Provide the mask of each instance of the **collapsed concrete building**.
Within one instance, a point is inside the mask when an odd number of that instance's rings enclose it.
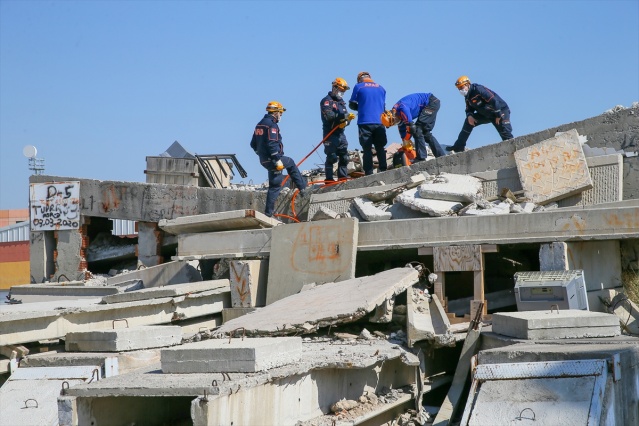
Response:
[[[31,176],[31,185],[77,189],[76,203],[69,204],[75,229],[31,231],[31,284],[11,288],[11,299],[23,301],[0,310],[0,348],[4,348],[6,381],[0,391],[3,407],[0,424],[256,424],[509,424],[514,420],[547,424],[639,424],[637,312],[622,294],[627,275],[639,275],[639,105],[617,108],[600,116],[473,150],[328,186],[317,185],[302,198],[291,190],[280,195],[276,209],[281,221],[261,215],[266,191],[171,184],[105,181],[53,176]],[[89,257],[90,248],[110,228],[112,219],[137,221],[137,244],[116,244]],[[117,260],[134,258],[138,269],[106,278],[100,285],[85,285],[94,274],[109,272]],[[575,277],[581,280],[583,293],[560,294]],[[37,354],[25,347],[35,342],[58,349]],[[515,279],[546,281],[534,288],[516,286]],[[48,389],[49,397],[33,395],[33,381]]]

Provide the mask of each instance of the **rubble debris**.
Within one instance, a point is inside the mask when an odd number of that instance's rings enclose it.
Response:
[[[166,232],[176,235],[187,233],[213,232],[246,229],[252,229],[271,228],[281,223],[279,220],[269,217],[258,211],[250,209],[246,209],[189,216],[184,216],[169,220],[161,219],[157,225]]]
[[[448,201],[428,199],[422,198],[419,194],[419,189],[412,189],[403,192],[394,199],[399,203],[414,210],[418,210],[431,216],[439,217],[452,215],[463,207],[462,203],[454,201]]]
[[[426,199],[433,199],[446,201],[472,202],[482,197],[482,188],[481,181],[473,176],[448,173],[443,173],[436,175],[427,177],[426,182],[419,186],[419,196]]]
[[[377,208],[375,204],[370,199],[357,197],[353,201],[356,208],[362,217],[367,221],[371,221],[390,220],[392,216],[391,212]]]

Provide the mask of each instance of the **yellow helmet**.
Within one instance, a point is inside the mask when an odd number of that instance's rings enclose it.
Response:
[[[272,101],[267,104],[266,109],[267,112],[283,112],[287,110],[282,106],[282,104],[276,101]]]
[[[347,84],[346,80],[342,78],[338,77],[332,83],[332,87],[336,87],[339,91],[343,91],[344,92],[350,89],[350,88]]]
[[[360,83],[365,79],[363,78],[370,78],[370,73],[369,73],[365,71],[361,71],[357,76],[357,82]]]
[[[455,86],[459,89],[466,84],[471,84],[471,83],[468,77],[468,76],[465,76],[465,75],[458,78],[455,83]]]
[[[387,128],[388,128],[396,124],[396,119],[395,114],[393,110],[385,110],[380,116],[381,123]]]

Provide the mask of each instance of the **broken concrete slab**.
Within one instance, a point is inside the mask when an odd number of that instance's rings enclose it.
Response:
[[[358,197],[353,200],[354,205],[362,217],[367,221],[371,221],[390,220],[392,215],[389,211],[378,209],[372,201],[366,198],[360,198]]]
[[[209,232],[249,229],[271,228],[282,223],[276,219],[269,217],[258,211],[249,209],[241,210],[226,211],[217,213],[211,213],[192,216],[184,216],[173,219],[163,219],[159,221],[158,226],[166,232],[177,235],[179,234]]]
[[[131,280],[142,280],[145,288],[163,286],[173,284],[185,283],[202,280],[200,273],[191,265],[184,261],[171,261],[156,266],[148,267],[111,277],[107,278],[107,286],[113,286]]]
[[[421,198],[447,201],[468,202],[472,202],[482,196],[482,185],[479,179],[469,175],[462,175],[447,173],[442,173],[438,175],[430,176],[426,178],[426,182],[419,186],[419,194]]]
[[[223,279],[221,280],[216,280],[202,281],[190,283],[168,285],[126,292],[103,297],[101,303],[110,304],[130,302],[160,298],[173,297],[212,290],[229,288],[229,280]]]
[[[622,155],[617,154],[613,155],[605,155],[593,157],[587,157],[586,160],[592,181],[592,188],[566,198],[557,200],[559,207],[582,206],[613,202],[623,200],[623,187],[624,181],[623,177],[624,171]]]
[[[304,284],[334,282],[353,279],[355,271],[355,257],[357,249],[358,233],[358,220],[351,218],[328,221],[296,223],[274,228],[272,232],[271,250],[279,255],[269,258],[269,267],[266,303],[269,304],[300,291]]]
[[[230,291],[227,287],[198,293],[162,298],[112,304],[98,304],[101,299],[68,300],[12,305],[3,308],[0,312],[0,329],[4,330],[0,335],[0,345],[6,345],[62,338],[69,332],[113,329],[114,322],[123,321],[129,326],[152,325],[169,323],[179,320],[221,313],[222,309],[230,306]]]
[[[258,308],[244,307],[235,307],[231,308],[225,308],[222,312],[222,321],[223,323],[227,322],[231,320],[255,311]]]
[[[455,339],[450,332],[450,322],[437,296],[428,297],[419,289],[414,287],[408,290],[407,301],[407,339],[409,347],[413,347],[416,342],[426,340],[434,345],[434,347],[455,346]]]
[[[172,346],[180,344],[182,340],[182,329],[178,326],[140,326],[142,327],[122,328],[118,329],[67,333],[65,337],[65,348],[68,351],[85,352],[115,352],[136,350]]]
[[[516,151],[514,155],[521,181],[521,185],[525,192],[526,197],[537,204],[544,204],[576,194],[593,187],[591,177],[581,145],[577,131],[573,130],[559,134],[554,137],[525,148]]]
[[[232,306],[238,308],[248,308],[266,306],[266,296],[268,265],[269,263],[268,258],[263,260],[232,260],[229,265],[231,297]]]
[[[639,307],[633,302],[623,293],[617,293],[610,301],[610,306],[609,310],[618,317],[622,328],[627,333],[633,335],[639,335]]]
[[[205,259],[234,258],[254,256],[267,256],[270,250],[272,229],[260,229],[256,230],[230,231],[210,233],[182,234],[178,236],[178,249],[176,258],[180,260],[197,259]]]
[[[418,271],[410,267],[387,270],[372,276],[356,278],[340,282],[327,283],[277,301],[252,313],[230,321],[221,326],[216,332],[227,333],[237,328],[243,327],[247,334],[285,335],[299,332],[310,333],[321,327],[354,321],[365,316],[387,300],[402,292],[419,280]],[[281,312],[287,312],[284,317]]]
[[[492,317],[492,332],[520,339],[540,340],[593,337],[608,337],[620,335],[619,321],[616,315],[611,314],[578,310],[556,310],[552,311],[537,311],[494,313]]]
[[[399,203],[414,210],[418,210],[431,216],[449,216],[461,209],[463,206],[460,202],[454,201],[448,201],[428,199],[422,198],[419,194],[419,189],[412,189],[403,192],[394,199]]]
[[[163,349],[161,355],[162,373],[186,373],[243,372],[248,373],[266,370],[301,361],[302,351],[302,340],[298,337],[250,338],[245,338],[215,339],[185,344],[178,347]]]

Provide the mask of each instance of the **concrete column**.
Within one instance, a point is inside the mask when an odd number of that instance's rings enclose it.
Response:
[[[84,253],[88,244],[88,240],[83,233],[83,229],[87,226],[80,226],[80,229],[74,230],[68,230],[54,231],[54,235],[57,243],[54,253],[55,271],[52,281],[65,281],[65,276],[69,281],[82,280],[86,279],[87,271],[87,265]]]
[[[237,260],[231,261],[229,267],[230,283],[232,306],[246,308],[262,307],[266,305],[266,294],[268,267],[268,259],[263,260]]]
[[[41,283],[45,281],[49,281],[55,273],[54,256],[54,252],[56,244],[53,231],[39,231],[30,233],[30,273],[32,280],[36,283]]]
[[[162,241],[164,233],[158,226],[158,222],[138,222],[138,243],[137,248],[138,264],[142,264],[148,267],[162,264],[164,260],[161,254]]]
[[[539,253],[540,267],[540,271],[555,271],[568,270],[568,259],[567,244],[563,242],[554,242],[552,243],[547,243],[541,244]]]

